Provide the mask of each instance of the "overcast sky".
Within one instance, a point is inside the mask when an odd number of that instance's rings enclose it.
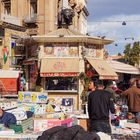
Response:
[[[97,36],[106,36],[106,37],[114,40],[115,42],[107,47],[109,51],[110,55],[117,54],[119,53],[117,52],[123,53],[124,47],[127,43],[132,43],[136,41],[140,41],[140,0],[88,0],[88,9],[90,14],[88,18],[88,32],[90,35]],[[126,26],[122,25],[122,21],[126,21]],[[134,40],[131,39],[134,38]],[[117,44],[117,46],[114,45]],[[124,39],[127,38],[126,40]]]

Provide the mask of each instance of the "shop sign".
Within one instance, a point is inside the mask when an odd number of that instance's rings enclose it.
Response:
[[[56,77],[54,76],[61,77],[74,77],[79,75],[79,73],[75,72],[67,72],[65,73],[41,73],[41,76],[44,77]]]
[[[66,68],[66,64],[63,62],[56,62],[53,66],[54,69],[57,70],[61,71]]]
[[[113,76],[100,76],[99,79],[100,79],[104,80],[102,79],[107,80],[117,80],[119,78],[116,76],[117,77]]]
[[[10,92],[17,93],[17,78],[0,78],[0,82],[1,80],[3,87],[4,85],[3,89],[4,88],[5,91],[6,89],[6,92]]]

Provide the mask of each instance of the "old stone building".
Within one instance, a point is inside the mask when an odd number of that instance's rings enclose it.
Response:
[[[85,0],[0,0],[0,11],[1,31],[2,31],[0,37],[1,35],[1,62],[2,68],[4,68],[8,69],[14,66],[11,66],[12,60],[9,58],[13,57],[16,65],[17,62],[22,60],[21,56],[17,58],[16,55],[20,56],[18,55],[24,56],[25,54],[23,51],[25,49],[20,47],[18,47],[12,48],[12,43],[9,42],[13,42],[20,37],[26,35],[24,36],[40,35],[44,35],[57,29],[58,27],[59,13],[64,9],[70,9],[73,11],[74,15],[72,23],[70,27],[72,29],[76,31],[78,31],[84,34],[88,33],[87,32],[87,17],[89,13],[88,12],[87,7],[86,9],[87,1]],[[7,57],[8,62],[3,62],[2,60],[3,56],[2,55],[2,50],[5,46],[5,42],[6,43],[8,44],[7,49],[9,55]],[[13,53],[13,49],[14,51],[18,50],[20,50],[20,54],[16,54],[16,52]],[[22,33],[16,33],[17,31],[19,32],[20,31]],[[6,26],[2,26],[2,25],[6,24]],[[5,39],[5,37],[7,38],[9,39]],[[26,28],[26,33],[25,31]],[[24,53],[23,55],[22,52]]]
[[[88,11],[86,7],[87,1],[85,0],[0,0],[0,6],[1,20],[5,21],[6,22],[22,26],[25,26],[30,29],[29,30],[28,34],[38,34],[43,35],[56,29],[57,29],[57,25],[58,17],[59,12],[63,9],[70,8],[74,11],[75,14],[72,26],[73,29],[81,31],[82,33],[86,33],[87,21]]]
[[[30,68],[31,70],[32,64],[30,66],[27,62],[31,63],[37,60],[38,58],[38,50],[36,42],[32,41],[32,36],[45,35],[59,28],[59,18],[63,10],[66,13],[70,11],[72,13],[72,17],[73,19],[69,26],[70,29],[85,34],[87,33],[87,17],[89,13],[88,14],[87,5],[87,1],[85,0],[0,0],[0,55],[0,63],[1,69],[12,70],[18,70],[23,72],[23,71],[27,70],[27,74]],[[31,78],[27,75],[27,81]],[[27,40],[23,39],[25,37],[29,38]],[[31,85],[28,86],[31,87]],[[32,60],[33,57],[33,61]]]

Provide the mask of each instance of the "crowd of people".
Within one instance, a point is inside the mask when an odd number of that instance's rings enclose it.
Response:
[[[124,91],[120,94],[119,95],[114,91],[112,82],[108,82],[107,86],[105,88],[103,82],[104,81],[98,80],[97,81],[91,80],[89,83],[89,88],[90,92],[88,95],[88,111],[90,122],[90,131],[94,132],[98,132],[111,133],[111,128],[110,113],[115,114],[115,109],[116,99],[118,96],[123,99],[124,98],[126,98],[127,99],[128,111],[135,115],[136,116],[140,116],[140,79],[139,79],[134,78],[130,79],[130,87],[126,90]],[[14,115],[10,113],[6,112],[2,109],[0,109],[0,123],[2,123],[7,127],[11,126],[9,125],[12,124],[16,124],[16,119]]]
[[[109,81],[105,89],[103,82],[104,81],[98,80],[97,81],[91,80],[89,83],[89,88],[91,92],[89,93],[88,98],[88,111],[90,122],[90,131],[97,132],[111,133],[110,113],[115,114],[115,105],[117,96],[118,96],[123,99],[124,98],[126,98],[127,99],[128,111],[132,113],[137,116],[138,115],[140,115],[140,79],[133,78],[131,79],[130,80],[130,86],[127,90],[120,92],[122,93],[118,95],[113,89],[113,83]]]

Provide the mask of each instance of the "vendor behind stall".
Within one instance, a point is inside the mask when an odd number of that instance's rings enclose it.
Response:
[[[140,78],[138,78],[137,81],[137,87],[140,88]]]
[[[2,109],[0,107],[0,122],[2,125],[3,123],[5,127],[9,127],[11,123],[12,124],[16,124],[17,121],[16,118],[12,113],[6,112]]]
[[[105,90],[104,91],[104,86],[102,80],[101,82],[100,80],[96,82],[96,88],[97,86],[96,90],[95,90],[89,94],[88,99],[88,110],[90,122],[90,130],[94,132],[98,132],[111,133],[111,127],[109,121],[110,117],[109,119],[109,111],[114,114],[115,112],[114,104],[113,101],[112,94]]]

